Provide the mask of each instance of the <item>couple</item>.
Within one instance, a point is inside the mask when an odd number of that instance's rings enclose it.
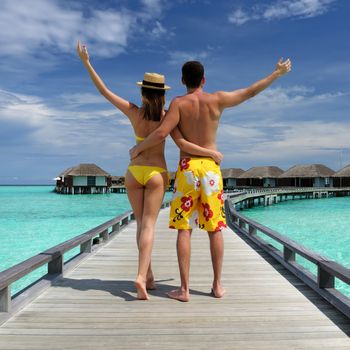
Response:
[[[247,88],[228,92],[220,91],[213,93],[205,93],[202,88],[205,83],[204,70],[202,64],[196,61],[189,61],[182,66],[182,83],[186,86],[187,94],[173,99],[167,112],[164,111],[165,99],[165,91],[170,88],[165,83],[164,76],[154,73],[145,73],[143,81],[137,83],[141,88],[142,107],[139,107],[111,92],[105,85],[91,65],[86,47],[78,42],[77,51],[93,82],[101,94],[129,118],[135,133],[136,146],[130,150],[131,161],[128,167],[125,182],[129,198],[137,224],[136,240],[139,252],[138,274],[135,283],[138,299],[149,300],[147,290],[156,289],[151,266],[151,259],[154,237],[154,228],[168,182],[168,176],[164,154],[165,138],[170,134],[180,150],[180,160],[175,180],[173,199],[171,205],[169,227],[178,230],[177,251],[181,282],[181,288],[168,293],[168,297],[181,301],[189,301],[190,240],[193,226],[208,231],[214,276],[212,288],[213,297],[221,298],[225,292],[221,282],[221,276],[224,248],[224,244],[221,229],[226,226],[223,203],[223,187],[219,164],[222,159],[222,154],[216,150],[216,133],[223,110],[237,105],[261,92],[279,77],[290,71],[291,63],[289,59],[285,61],[279,60],[273,73]]]

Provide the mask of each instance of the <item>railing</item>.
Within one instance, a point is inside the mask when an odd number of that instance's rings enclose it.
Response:
[[[248,238],[273,257],[290,271],[348,317],[350,317],[350,299],[335,288],[335,277],[350,286],[350,269],[343,266],[322,256],[283,236],[277,232],[259,223],[245,217],[236,211],[230,199],[226,199],[225,205],[227,216],[227,223],[232,229]],[[300,264],[296,262],[296,254],[300,256],[317,266],[317,276],[314,275]],[[269,244],[263,239],[256,234],[259,232],[267,236],[280,243],[283,247],[282,251]]]
[[[294,200],[294,198],[299,196],[299,198],[320,198],[332,196],[334,197],[339,193],[344,196],[350,196],[350,187],[335,188],[331,187],[323,188],[325,187],[306,187],[302,188],[288,187],[281,188],[245,188],[240,190],[236,189],[232,192],[225,192],[226,198],[231,198],[235,204],[242,204],[247,205],[250,207],[255,204],[254,200],[258,199],[260,205],[260,199],[266,199],[265,205],[268,205],[272,203],[276,203],[282,200],[288,200],[288,196],[292,196]]]
[[[232,191],[234,192],[228,192],[228,194],[233,193],[245,192],[248,193],[263,193],[261,194],[267,193],[265,194],[274,193],[282,193],[286,192],[290,193],[311,192],[346,192],[350,191],[350,187],[296,187],[287,186],[283,187],[260,188],[244,187],[237,187]]]
[[[20,306],[15,303],[23,303],[23,299],[36,296],[56,278],[62,275],[64,271],[69,270],[90,253],[92,252],[93,238],[98,237],[104,242],[106,242],[120,231],[134,219],[134,213],[129,211],[96,227],[78,236],[66,241],[32,257],[4,271],[0,272],[0,312],[10,313],[13,308],[14,303],[18,308]],[[39,280],[35,282],[30,286],[33,290],[33,293],[24,293],[28,287],[11,297],[11,284],[16,281],[45,264],[48,264],[48,273]],[[80,253],[65,263],[63,254],[79,246],[80,246]],[[168,207],[170,202],[162,203],[162,208]]]

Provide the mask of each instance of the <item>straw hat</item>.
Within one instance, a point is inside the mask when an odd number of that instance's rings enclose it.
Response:
[[[155,73],[149,73],[147,71],[144,75],[144,78],[142,82],[137,82],[136,84],[142,87],[161,90],[166,90],[170,89],[170,86],[165,85],[165,79],[164,75],[159,74]]]

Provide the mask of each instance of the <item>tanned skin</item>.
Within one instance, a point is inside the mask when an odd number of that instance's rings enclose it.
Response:
[[[233,107],[255,96],[267,88],[271,83],[291,70],[291,63],[290,59],[283,61],[281,58],[276,65],[275,70],[269,75],[246,88],[227,92],[223,91],[218,91],[214,93],[208,93],[202,90],[205,83],[205,78],[204,76],[199,86],[194,88],[187,88],[187,92],[185,96],[176,97],[171,103],[168,112],[161,125],[154,131],[142,142],[130,150],[130,155],[132,159],[136,157],[149,148],[163,141],[168,134],[177,126],[185,139],[200,146],[208,149],[217,150],[216,143],[217,130],[222,112],[227,108]],[[178,230],[177,246],[178,258],[181,282],[181,287],[169,293],[168,296],[179,301],[189,301],[189,273],[190,265],[191,243],[190,239],[192,230]],[[225,294],[225,290],[222,285],[221,280],[221,276],[224,248],[224,244],[221,230],[214,232],[208,232],[210,241],[210,246],[214,276],[212,287],[212,293],[214,297],[220,298]],[[180,158],[189,157],[194,155],[191,153],[180,149]]]

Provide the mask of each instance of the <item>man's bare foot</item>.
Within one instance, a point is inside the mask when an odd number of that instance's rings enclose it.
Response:
[[[138,277],[135,282],[135,286],[137,290],[137,299],[142,300],[148,300],[150,299],[147,292],[146,288],[146,284],[142,279],[141,277]]]
[[[146,289],[149,290],[156,290],[157,288],[153,278],[151,279],[147,279],[146,284]]]
[[[190,298],[189,297],[189,293],[188,291],[186,292],[182,290],[180,288],[172,291],[166,294],[171,298],[180,301],[184,302],[188,302]]]
[[[222,286],[219,286],[215,287],[214,289],[214,286],[211,290],[211,294],[216,298],[222,298],[226,292],[226,291]]]

